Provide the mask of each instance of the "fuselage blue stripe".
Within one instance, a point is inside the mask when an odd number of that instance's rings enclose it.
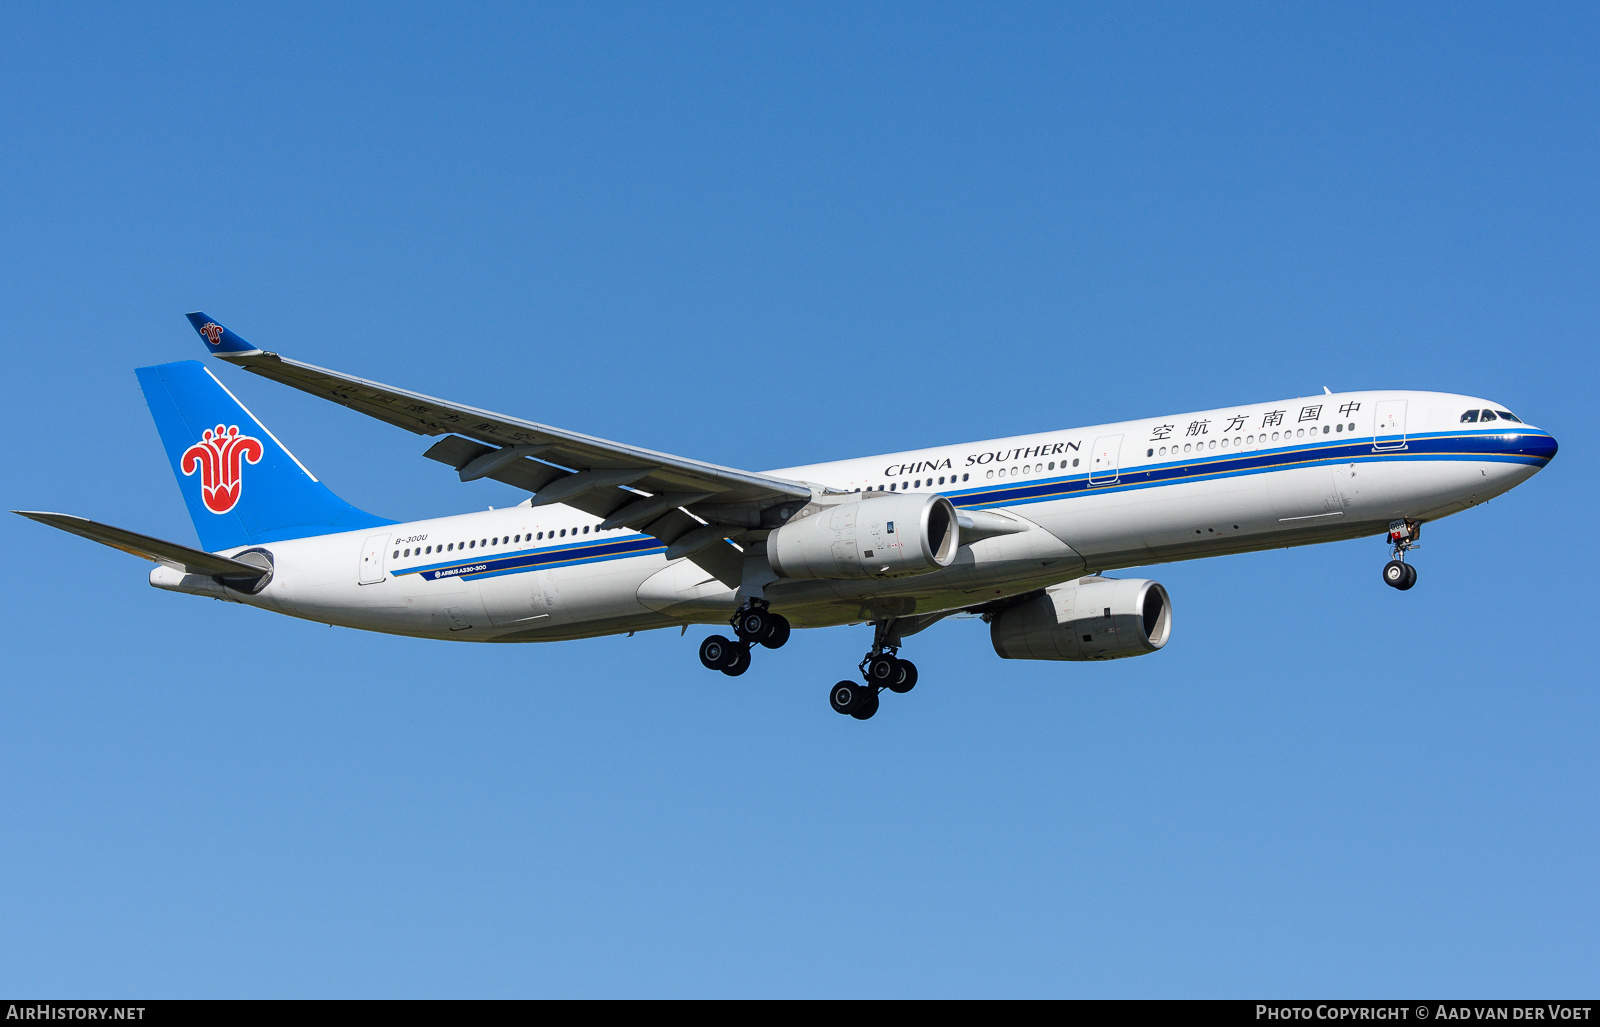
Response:
[[[1255,450],[1240,455],[1207,453],[1204,458],[1147,464],[1093,482],[1088,472],[1040,479],[1016,486],[989,485],[958,491],[934,489],[960,508],[1005,507],[1286,470],[1339,464],[1414,461],[1483,461],[1517,463],[1540,467],[1549,462],[1555,440],[1545,432],[1463,432],[1433,433],[1374,440],[1370,435],[1354,440]],[[389,572],[396,577],[417,574],[428,580],[451,578],[470,580],[643,556],[666,551],[666,544],[652,536],[634,535],[621,538],[498,554],[490,558],[436,563]],[[1519,450],[1508,447],[1508,440],[1523,442]]]

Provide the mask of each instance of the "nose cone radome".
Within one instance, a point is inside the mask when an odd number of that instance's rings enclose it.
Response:
[[[1499,452],[1508,456],[1522,458],[1522,462],[1531,463],[1542,469],[1554,456],[1559,447],[1553,436],[1537,429],[1525,429],[1514,433],[1508,432],[1500,436],[1497,448]]]

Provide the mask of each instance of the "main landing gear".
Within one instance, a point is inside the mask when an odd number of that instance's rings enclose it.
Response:
[[[1387,538],[1391,546],[1391,559],[1383,569],[1382,575],[1385,583],[1399,590],[1408,590],[1416,584],[1418,576],[1416,569],[1405,561],[1406,552],[1420,545],[1420,523],[1408,520],[1396,520],[1390,524]]]
[[[918,675],[916,665],[897,656],[899,645],[898,637],[893,631],[893,620],[876,622],[873,647],[861,661],[860,668],[865,683],[841,681],[834,685],[830,693],[830,704],[835,711],[862,720],[870,719],[878,710],[880,691],[886,688],[900,694],[908,692],[916,685]]]
[[[780,648],[787,642],[791,631],[789,623],[782,615],[771,612],[764,600],[750,600],[729,620],[737,640],[732,640],[720,635],[711,635],[703,641],[699,650],[699,658],[706,668],[721,671],[730,676],[739,676],[751,667],[751,648],[757,644],[772,649]]]

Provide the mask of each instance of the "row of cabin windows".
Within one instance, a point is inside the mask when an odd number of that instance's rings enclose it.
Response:
[[[569,529],[562,528],[558,531],[554,530],[476,540],[471,540],[434,546],[418,547],[414,549],[395,550],[392,557],[396,558],[444,553],[477,548],[546,540],[568,536]],[[586,535],[591,532],[591,526],[583,526],[581,532]],[[580,535],[579,527],[570,529],[572,536]],[[594,528],[595,533],[600,533],[600,529]]]
[[[1235,447],[1247,445],[1266,444],[1270,437],[1264,432],[1258,437],[1254,435],[1226,437],[1220,440],[1221,448]],[[1299,429],[1294,431],[1272,432],[1269,441],[1289,440],[1306,437],[1308,429]],[[1355,432],[1357,426],[1353,423],[1321,426],[1321,434]],[[1219,440],[1183,445],[1181,452],[1186,452],[1219,448]],[[1147,449],[1147,457],[1159,455],[1176,455],[1180,453],[1180,448],[1176,445],[1154,449]],[[1318,429],[1314,427],[1308,430],[1313,437],[1318,434]]]
[[[1014,477],[1025,474],[1043,473],[1057,469],[1057,463],[1053,461],[1047,464],[1023,465],[1009,469],[1010,476]],[[999,468],[989,470],[985,476],[990,479],[1007,477],[1007,468]],[[1068,461],[1062,460],[1059,465],[1062,470],[1069,469]],[[1074,458],[1069,466],[1078,467],[1080,459]]]
[[[934,478],[924,479],[916,479],[881,485],[875,487],[868,486],[865,491],[888,491],[892,492],[916,488],[933,487],[946,484],[947,476],[939,476],[936,482]],[[948,476],[948,483],[956,484],[969,480],[971,474],[963,474],[958,478],[953,474]],[[860,493],[863,489],[857,488],[853,491]]]
[[[1483,410],[1472,409],[1463,413],[1460,419],[1461,423],[1475,423],[1493,421],[1498,419],[1521,423],[1519,418],[1507,411],[1501,410],[1481,409]]]

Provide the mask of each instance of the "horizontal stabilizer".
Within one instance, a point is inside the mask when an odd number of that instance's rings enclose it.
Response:
[[[70,514],[30,511],[12,511],[18,514],[44,524],[78,535],[141,558],[188,573],[228,579],[258,580],[265,572],[262,567],[126,530],[106,525]]]

